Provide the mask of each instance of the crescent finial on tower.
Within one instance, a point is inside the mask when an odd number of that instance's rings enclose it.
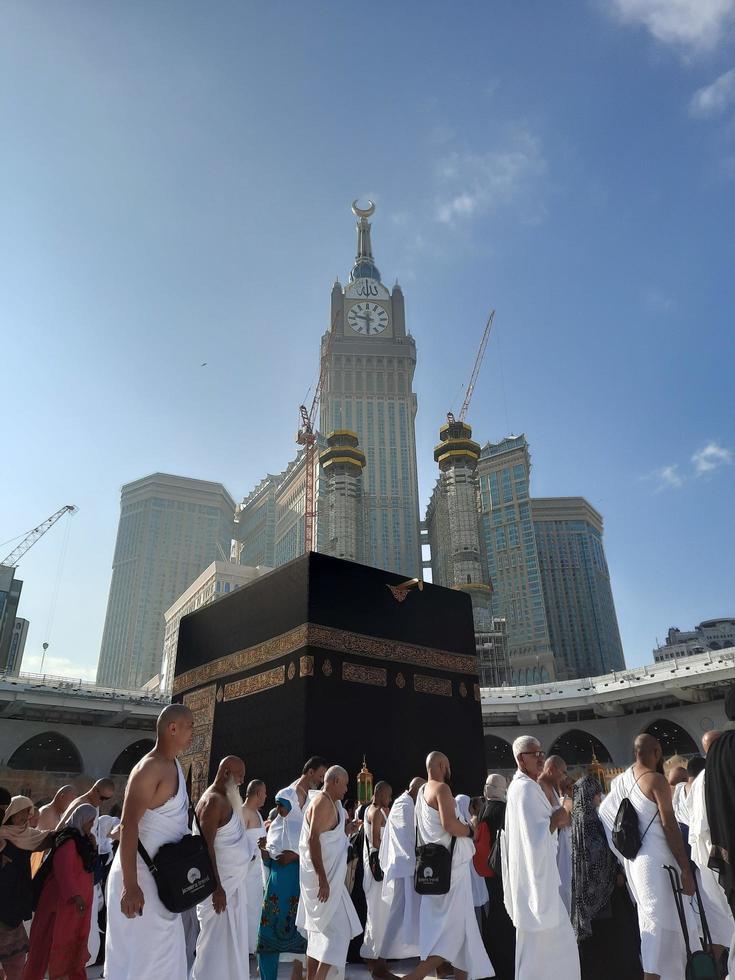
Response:
[[[362,209],[358,207],[358,199],[355,199],[352,203],[352,210],[354,215],[361,218],[368,218],[375,212],[375,203],[371,200],[368,201],[369,207],[366,209]]]

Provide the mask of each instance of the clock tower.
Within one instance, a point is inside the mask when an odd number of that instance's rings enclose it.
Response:
[[[334,282],[331,299],[331,322],[336,335],[322,337],[322,356],[327,358],[327,371],[321,399],[320,429],[324,435],[344,429],[356,433],[366,461],[363,473],[363,527],[361,560],[370,565],[418,578],[422,569],[415,436],[416,397],[412,388],[416,359],[415,341],[406,331],[403,294],[397,282],[390,292],[383,284],[372,255],[370,218],[376,205],[361,210],[354,201],[352,209],[357,219],[357,255],[346,285]]]

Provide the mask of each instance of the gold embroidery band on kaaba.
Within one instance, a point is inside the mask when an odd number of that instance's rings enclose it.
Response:
[[[197,801],[208,785],[209,767],[216,694],[216,685],[212,685],[184,695],[183,702],[192,711],[194,723],[192,741],[185,751],[179,758],[184,773],[190,780],[192,800]]]
[[[285,664],[264,672],[233,682],[224,685],[224,701],[227,702],[252,695],[285,683]]]
[[[289,655],[307,646],[316,647],[340,653],[360,656],[375,660],[397,662],[414,666],[464,674],[476,674],[476,657],[457,654],[417,645],[384,639],[316,624],[304,624],[276,637],[185,672],[174,680],[174,694],[193,689],[221,678],[231,676]]]
[[[347,681],[385,687],[387,684],[387,668],[382,668],[356,664],[347,661],[342,664],[342,680]]]

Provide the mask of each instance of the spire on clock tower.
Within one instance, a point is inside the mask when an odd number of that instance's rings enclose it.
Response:
[[[358,208],[357,199],[352,203],[352,211],[359,218],[356,226],[357,234],[357,251],[355,263],[350,273],[350,282],[363,278],[374,279],[380,282],[380,274],[373,260],[371,244],[370,224],[367,219],[375,212],[375,205],[371,200],[367,209]]]

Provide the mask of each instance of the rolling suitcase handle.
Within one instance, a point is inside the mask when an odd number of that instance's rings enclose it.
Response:
[[[684,939],[686,954],[686,971],[685,980],[718,980],[720,974],[712,953],[701,950],[691,951],[689,940],[689,934],[686,922],[683,894],[681,887],[678,869],[668,865],[663,865],[669,876]],[[711,943],[708,925],[704,916],[700,916],[703,922],[705,943]],[[700,908],[702,910],[701,900],[695,874],[695,891]]]

